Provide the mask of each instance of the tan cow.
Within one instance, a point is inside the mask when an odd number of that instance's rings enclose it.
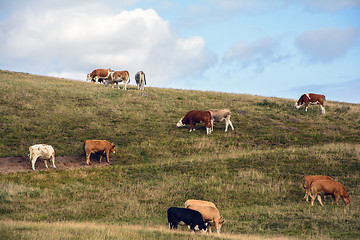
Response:
[[[112,73],[111,69],[95,69],[89,74],[87,74],[87,79],[85,80],[90,81],[98,82],[100,83],[109,78],[111,71]]]
[[[308,198],[310,194],[310,185],[313,181],[318,180],[334,180],[331,177],[323,175],[306,175],[308,176],[304,176],[303,181],[302,179],[303,188],[306,189],[305,195],[304,198],[308,203]],[[324,198],[325,200],[325,195]]]
[[[234,129],[234,128],[230,119],[231,111],[227,109],[214,109],[212,110],[208,110],[211,114],[211,131],[213,131],[213,123],[216,122],[220,122],[224,120],[225,120],[226,127],[225,128],[225,132],[227,132],[229,123],[233,131]]]
[[[345,204],[346,205],[350,205],[350,197],[347,193],[343,185],[339,182],[332,180],[316,180],[311,183],[310,187],[311,191],[311,199],[312,197],[311,205],[313,205],[316,198],[316,196],[322,207],[323,205],[322,201],[321,203],[321,198],[318,194],[322,192],[326,195],[331,195],[332,198],[336,200],[337,205],[339,205],[339,197],[342,197],[341,198]]]
[[[125,83],[124,84],[124,90],[127,90],[127,85],[130,81],[130,77],[129,72],[125,70],[126,71],[117,71],[111,72],[109,77],[108,78],[106,83],[105,86],[107,86],[111,83],[112,84],[112,88],[114,88],[114,82],[117,86],[119,90],[119,84],[121,82]]]
[[[187,206],[192,205],[208,206],[211,206],[216,208],[215,204],[209,201],[200,200],[192,199],[188,199],[185,203],[185,208],[187,208]]]
[[[52,163],[54,168],[56,168],[55,163],[55,152],[52,146],[51,145],[41,144],[37,144],[29,147],[29,152],[30,150],[29,156],[33,171],[34,169],[35,171],[35,165],[36,161],[39,157],[44,160],[44,163],[47,169],[48,168],[47,161],[48,160],[50,160]]]
[[[214,223],[218,234],[220,234],[220,231],[221,227],[224,222],[224,221],[220,215],[218,210],[216,207],[212,206],[191,205],[190,205],[187,206],[188,209],[192,209],[197,211],[200,212],[205,223],[209,223],[208,230],[209,228],[209,233],[211,233],[211,225]]]
[[[90,157],[91,153],[96,153],[96,152],[100,153],[100,164],[102,160],[102,155],[105,151],[106,155],[108,164],[109,162],[110,164],[109,158],[109,154],[110,152],[115,153],[115,145],[105,140],[85,140],[84,145],[84,150],[86,154],[86,161],[87,165],[90,165]]]

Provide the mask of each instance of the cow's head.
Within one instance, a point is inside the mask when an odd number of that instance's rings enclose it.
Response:
[[[186,125],[183,123],[183,119],[182,117],[176,125],[178,127],[182,127]]]
[[[221,216],[219,220],[219,226],[217,230],[219,234],[220,232],[220,230],[222,225],[225,221]]]
[[[87,81],[91,81],[92,79],[90,76],[90,74],[87,74],[87,78],[86,79]]]
[[[110,151],[111,153],[115,153],[115,145],[113,144],[111,144],[111,148]]]
[[[300,101],[296,102],[295,103],[295,108],[298,109],[301,107]]]
[[[347,205],[351,205],[350,200],[350,196],[348,195],[344,195],[342,198],[346,206]]]

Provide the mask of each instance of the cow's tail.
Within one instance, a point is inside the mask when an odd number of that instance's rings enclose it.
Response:
[[[144,83],[146,86],[146,78],[144,73]]]
[[[305,182],[305,176],[302,180],[302,185],[304,189],[306,189]]]
[[[131,83],[130,82],[130,75],[129,73],[128,78],[127,84]]]

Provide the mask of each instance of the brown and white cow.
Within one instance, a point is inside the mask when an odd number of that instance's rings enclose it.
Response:
[[[136,73],[135,76],[135,80],[137,85],[137,89],[140,90],[144,90],[144,85],[146,85],[146,81],[145,74],[143,71],[140,71]]]
[[[112,73],[111,69],[95,69],[89,74],[87,74],[87,79],[85,80],[90,81],[98,82],[100,83],[109,78],[111,71]]]
[[[321,110],[323,115],[325,113],[325,109],[324,105],[325,101],[325,96],[323,95],[311,93],[306,93],[308,94],[303,94],[295,104],[295,106],[298,110],[304,103],[305,105],[305,111],[307,111],[308,107],[309,104],[313,105],[318,104],[320,104]]]
[[[214,109],[212,110],[208,110],[211,114],[211,131],[213,131],[213,122],[220,122],[223,120],[225,120],[226,127],[225,128],[225,132],[227,132],[229,123],[233,131],[234,129],[234,128],[230,119],[231,111],[227,109]]]
[[[201,123],[201,122],[205,123],[207,134],[210,134],[211,132],[211,115],[209,111],[203,111],[195,110],[191,110],[184,116],[186,117],[181,118],[177,124],[175,125],[178,127],[182,127],[186,125],[190,125],[190,129],[189,132],[190,132],[196,129],[195,128],[196,123]]]
[[[105,151],[106,155],[108,164],[109,162],[110,164],[109,157],[109,153],[115,153],[115,145],[105,140],[85,140],[84,145],[84,150],[86,154],[86,161],[87,165],[90,165],[90,157],[91,153],[100,153],[100,163],[102,160],[102,155]]]
[[[307,202],[310,194],[310,186],[313,181],[318,180],[334,180],[331,177],[323,175],[306,175],[308,176],[304,176],[303,181],[302,179],[303,188],[307,190],[306,191],[305,193],[304,200],[305,198]],[[324,198],[325,200],[325,195]]]
[[[338,206],[339,204],[339,197],[342,197],[341,198],[345,204],[346,205],[350,205],[350,197],[347,193],[345,188],[344,187],[341,183],[334,180],[316,180],[311,183],[310,187],[311,191],[311,195],[310,195],[312,199],[311,201],[311,205],[313,205],[316,198],[316,196],[322,207],[323,205],[322,201],[321,203],[321,198],[318,194],[322,192],[326,195],[331,195],[331,196],[336,202]]]
[[[124,84],[124,90],[127,90],[127,85],[130,81],[130,77],[129,72],[125,70],[126,71],[117,71],[111,72],[109,76],[105,85],[106,86],[107,86],[111,83],[112,84],[112,88],[114,88],[114,82],[117,86],[119,90],[119,84],[121,82],[125,83]]]
[[[208,229],[209,229],[209,233],[211,233],[211,225],[214,224],[218,234],[220,234],[220,230],[222,225],[224,222],[224,221],[220,215],[218,210],[216,207],[210,206],[192,205],[188,205],[186,208],[195,210],[201,213],[204,222],[209,224]]]
[[[41,144],[37,144],[29,147],[29,152],[30,150],[29,156],[33,171],[34,169],[35,171],[35,164],[37,159],[40,158],[44,160],[44,163],[47,169],[48,168],[47,161],[48,160],[50,160],[52,163],[54,168],[56,168],[55,163],[55,152],[52,146],[51,145]]]

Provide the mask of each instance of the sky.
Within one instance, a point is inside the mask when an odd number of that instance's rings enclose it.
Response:
[[[304,93],[320,93],[326,95],[327,100],[355,103],[360,103],[360,0],[178,0],[103,0],[0,0],[0,69],[86,81],[86,74],[97,68],[110,68],[114,70],[129,70],[131,77],[131,84],[135,85],[134,76],[136,72],[141,70],[145,72],[148,86],[157,87],[248,94],[263,96],[297,99]]]

